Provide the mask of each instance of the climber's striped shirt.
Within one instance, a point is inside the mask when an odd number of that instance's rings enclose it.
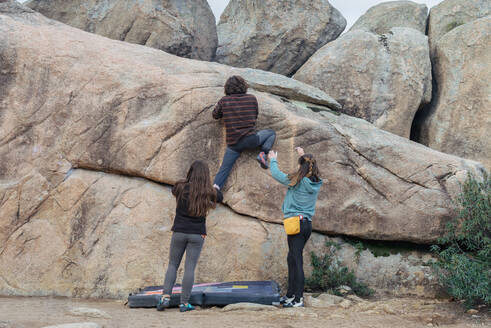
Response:
[[[213,118],[218,119],[223,118],[226,129],[226,141],[228,145],[235,145],[243,136],[247,136],[255,133],[255,125],[258,114],[258,105],[256,97],[254,95],[246,94],[233,94],[221,98],[213,110]]]

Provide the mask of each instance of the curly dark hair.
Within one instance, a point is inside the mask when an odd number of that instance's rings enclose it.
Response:
[[[244,94],[247,92],[248,86],[247,82],[240,76],[236,75],[234,75],[227,79],[224,89],[226,95],[239,94]]]

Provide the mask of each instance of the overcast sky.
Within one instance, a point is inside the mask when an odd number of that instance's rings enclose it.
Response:
[[[366,10],[375,5],[382,2],[387,2],[387,0],[328,0],[336,9],[338,9],[347,20],[348,29],[360,16],[366,12]],[[230,0],[208,0],[208,4],[209,3],[216,17],[218,22],[221,14],[227,5]],[[411,0],[418,3],[422,3],[426,4],[429,9],[444,0]]]

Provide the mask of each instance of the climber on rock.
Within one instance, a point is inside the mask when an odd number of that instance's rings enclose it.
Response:
[[[221,189],[224,185],[232,169],[235,162],[244,150],[261,147],[261,152],[258,154],[257,159],[263,169],[268,169],[268,164],[266,155],[271,149],[275,141],[276,135],[274,131],[270,129],[257,131],[255,129],[256,122],[258,115],[258,103],[255,96],[247,93],[248,86],[245,80],[239,76],[232,76],[226,81],[224,89],[226,95],[220,99],[214,109],[212,114],[214,119],[218,119],[223,118],[226,130],[226,140],[227,146],[221,166],[215,178],[214,183]]]

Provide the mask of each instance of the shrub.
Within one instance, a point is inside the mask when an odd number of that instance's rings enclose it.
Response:
[[[480,181],[469,175],[462,187],[462,191],[458,198],[458,202],[456,210],[456,218],[447,224],[445,236],[438,240],[439,245],[433,245],[433,249],[439,256],[439,260],[434,264],[441,284],[450,295],[460,300],[464,300],[467,307],[481,303],[491,305],[491,177],[485,173],[483,180]]]
[[[331,243],[326,243],[328,250],[326,254],[322,257],[317,256],[314,252],[311,252],[312,275],[305,280],[306,290],[314,292],[328,292],[339,295],[337,287],[345,285],[351,287],[354,293],[360,296],[370,296],[375,292],[362,282],[357,281],[353,271],[342,265],[339,261],[335,259],[335,252],[339,249],[339,245]]]

